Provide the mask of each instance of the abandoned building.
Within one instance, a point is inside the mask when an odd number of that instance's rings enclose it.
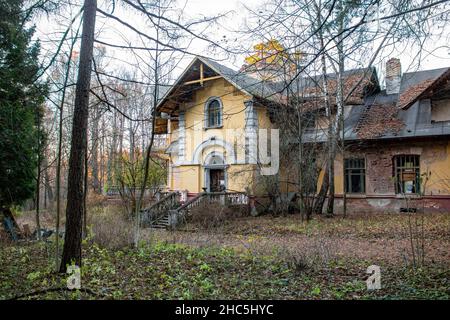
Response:
[[[344,153],[336,152],[334,174],[336,205],[339,210],[345,193],[348,212],[397,212],[405,207],[405,197],[412,201],[414,207],[419,199],[427,210],[450,210],[450,68],[402,73],[400,60],[393,58],[386,63],[385,89],[381,89],[380,82],[375,68],[349,70],[344,73],[344,94],[348,95],[344,109]],[[282,108],[289,100],[283,82],[269,77],[264,80],[249,73],[235,71],[214,61],[197,56],[160,100],[157,109],[160,116],[157,120],[156,134],[167,134],[167,152],[170,156],[167,183],[168,190],[183,190],[189,199],[202,192],[256,192],[261,168],[260,153],[256,152],[261,129],[279,128],[281,123],[274,121],[273,108]],[[324,143],[327,139],[326,121],[323,111],[324,105],[315,105],[301,139],[302,143]],[[280,180],[287,181],[282,192],[288,192],[295,184],[297,173],[283,167],[283,160],[278,175]],[[302,97],[314,96],[314,87],[308,79],[302,79]],[[322,164],[317,177],[317,192],[323,179],[324,169]],[[335,76],[329,74],[330,87],[336,86]],[[335,108],[336,101],[329,101]]]

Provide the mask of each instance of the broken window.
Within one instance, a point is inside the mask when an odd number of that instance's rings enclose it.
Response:
[[[396,193],[399,194],[405,193],[406,194],[415,194],[420,192],[420,157],[417,155],[400,155],[394,157],[394,172],[396,184]]]
[[[213,99],[208,103],[207,108],[207,127],[218,127],[222,125],[222,111],[221,104],[218,99]]]
[[[356,159],[345,159],[344,164],[345,178],[344,176],[345,192],[348,193],[365,193],[365,158],[358,158]]]

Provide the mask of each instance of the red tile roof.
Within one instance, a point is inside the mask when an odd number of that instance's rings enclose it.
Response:
[[[420,82],[416,84],[409,87],[400,94],[397,106],[402,109],[407,107],[413,103],[425,90],[429,88],[432,83],[434,83],[435,79],[427,79],[425,80]]]
[[[380,137],[389,132],[395,134],[401,131],[405,125],[402,121],[397,118],[397,115],[399,111],[395,104],[376,104],[366,107],[366,109],[361,116],[355,129],[356,132],[359,138],[364,139],[368,139]]]

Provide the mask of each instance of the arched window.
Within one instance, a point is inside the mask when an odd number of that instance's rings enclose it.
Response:
[[[207,128],[211,128],[218,127],[222,126],[222,106],[220,100],[217,98],[213,98],[208,100],[206,104],[205,113],[205,127]]]

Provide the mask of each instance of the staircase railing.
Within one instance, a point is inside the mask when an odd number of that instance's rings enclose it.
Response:
[[[177,208],[172,210],[169,210],[169,220],[168,218],[169,227],[174,228],[178,225],[185,220],[189,212],[189,210],[200,205],[200,203],[204,200],[204,196],[208,193],[202,192],[193,198],[185,202],[184,204]]]
[[[145,227],[154,224],[164,217],[169,211],[179,206],[179,201],[180,193],[177,191],[173,192],[170,192],[158,201],[149,207],[141,211],[141,225]]]
[[[169,227],[174,228],[181,223],[186,221],[190,209],[197,207],[202,203],[219,203],[224,206],[235,205],[249,205],[249,198],[246,193],[234,192],[229,193],[225,192],[202,192],[193,198],[189,200],[179,207],[175,209],[169,210],[169,220],[168,218]]]
[[[209,203],[217,202],[221,204],[226,206],[233,205],[248,205],[249,203],[249,198],[247,194],[242,192],[211,192],[206,194],[206,196],[208,199]]]

